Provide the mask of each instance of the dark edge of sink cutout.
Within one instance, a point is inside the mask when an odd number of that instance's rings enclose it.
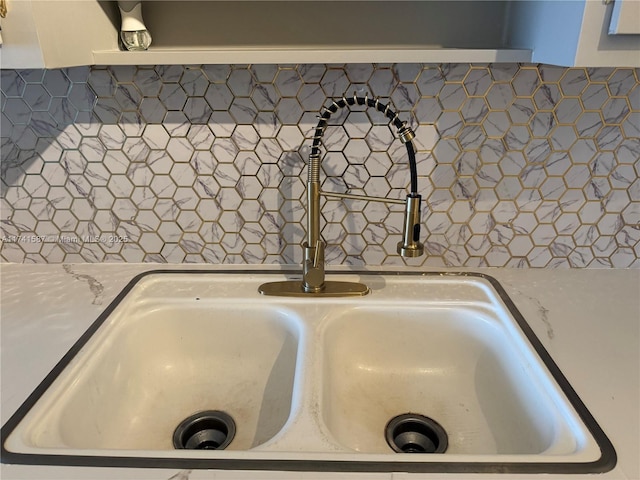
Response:
[[[157,269],[138,274],[129,282],[47,375],[3,426],[0,432],[2,442],[0,450],[0,463],[30,465],[141,468],[217,469],[232,470],[262,470],[340,472],[384,472],[437,473],[580,474],[608,472],[616,466],[617,456],[614,446],[551,357],[501,285],[494,277],[483,273],[471,272],[445,272],[349,271],[327,272],[332,275],[354,275],[466,277],[485,279],[495,290],[595,440],[601,452],[600,459],[590,462],[437,462],[365,461],[305,460],[201,459],[154,457],[97,456],[17,453],[5,449],[5,441],[24,417],[85,344],[135,286],[144,278],[151,275],[182,274],[196,275],[245,274],[249,275],[290,274],[296,272],[285,270],[207,270]]]

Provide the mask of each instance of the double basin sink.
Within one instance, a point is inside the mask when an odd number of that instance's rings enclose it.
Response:
[[[45,379],[2,429],[2,461],[9,463],[143,467],[343,471],[572,473],[609,471],[616,463],[614,448],[501,287],[493,278],[478,274],[334,274],[342,279],[362,281],[372,289],[368,296],[353,298],[297,298],[261,296],[258,291],[259,284],[291,276],[276,272],[151,271],[134,278]]]

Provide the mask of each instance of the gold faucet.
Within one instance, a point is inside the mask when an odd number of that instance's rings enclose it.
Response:
[[[417,174],[415,152],[412,141],[416,134],[405,123],[400,121],[397,114],[390,110],[389,105],[380,103],[378,99],[369,99],[367,95],[358,98],[354,93],[353,97],[344,97],[332,101],[331,105],[322,109],[313,139],[313,143],[309,159],[307,187],[307,240],[302,244],[304,251],[302,280],[265,283],[259,287],[259,292],[265,295],[288,296],[359,296],[369,293],[369,288],[362,283],[339,281],[325,281],[324,254],[325,245],[320,236],[320,196],[328,197],[404,204],[405,210],[402,241],[397,244],[397,252],[404,257],[418,257],[424,253],[424,245],[419,241],[420,227],[420,209],[421,197],[417,192]],[[365,105],[381,112],[397,127],[400,140],[405,144],[408,154],[411,174],[410,191],[405,200],[340,193],[326,192],[321,190],[319,174],[321,161],[320,144],[330,116],[342,108],[354,105]]]

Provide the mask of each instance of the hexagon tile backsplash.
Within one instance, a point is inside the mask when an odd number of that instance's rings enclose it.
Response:
[[[118,262],[299,263],[304,232],[306,161],[318,111],[331,98],[355,92],[389,103],[415,129],[420,191],[424,196],[423,218],[426,255],[409,263],[433,266],[590,267],[640,267],[640,69],[562,68],[541,65],[481,64],[350,64],[346,65],[233,65],[75,68],[60,70],[2,70],[1,193],[2,260],[10,262]],[[381,114],[358,107],[335,116],[325,134],[323,150],[324,189],[403,198],[410,179],[403,147]],[[404,263],[394,251],[402,224],[402,206],[332,199],[323,204],[323,236],[328,243],[327,263],[378,266]]]

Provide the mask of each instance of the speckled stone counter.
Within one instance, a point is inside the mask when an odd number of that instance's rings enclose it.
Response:
[[[640,270],[609,270],[479,269],[483,273],[491,275],[500,282],[616,448],[619,461],[615,469],[597,478],[623,480],[640,480],[637,453],[640,449]],[[3,425],[61,357],[133,276],[140,272],[161,268],[215,269],[210,265],[186,266],[182,265],[119,264],[35,265],[1,264],[0,268],[1,296],[1,416]],[[31,466],[2,464],[0,474],[2,480],[27,479],[199,480],[208,479],[249,480],[296,479],[419,480],[452,478],[443,474],[380,473],[374,474],[215,471],[209,470],[180,471],[176,470]],[[486,478],[515,479],[524,475],[470,475],[466,479]],[[548,479],[559,479],[565,476],[544,475]],[[570,476],[576,480],[593,476]]]

